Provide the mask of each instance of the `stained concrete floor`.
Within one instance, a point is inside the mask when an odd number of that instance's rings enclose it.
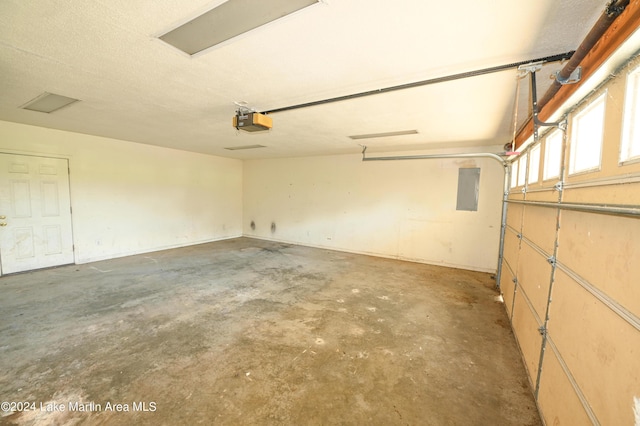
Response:
[[[494,281],[487,274],[242,238],[83,265],[68,266],[0,278],[0,400],[17,402],[11,408],[23,412],[0,412],[1,424],[131,424],[328,425],[541,425],[503,305],[495,299]]]

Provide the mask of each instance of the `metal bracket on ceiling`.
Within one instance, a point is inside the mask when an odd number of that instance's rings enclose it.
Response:
[[[235,101],[234,104],[235,104],[237,108],[236,112],[238,113],[236,114],[247,114],[252,113],[257,111],[253,108],[248,106],[248,103],[245,101]]]
[[[581,80],[582,74],[582,68],[583,67],[579,66],[566,78],[561,77],[561,71],[557,71],[555,74],[555,79],[558,83],[562,85],[573,84],[577,83]]]
[[[615,5],[616,1],[617,0],[612,0],[606,5],[605,10],[605,14],[609,17],[616,17],[620,15],[625,9],[627,5]]]
[[[546,62],[542,61],[536,61],[538,62],[533,62],[526,64],[518,66],[518,71],[520,71],[520,76],[523,77],[527,75],[529,73],[539,71],[542,67],[542,65]]]
[[[543,122],[538,119],[539,112],[537,94],[536,72],[542,68],[543,62],[535,62],[528,64],[519,66],[517,70],[521,71],[521,77],[528,73],[530,77],[531,87],[533,117],[534,129],[533,136],[534,134],[534,141],[538,142],[539,136],[538,127],[556,127],[564,131],[566,130],[567,126],[566,115],[563,119],[556,122]]]

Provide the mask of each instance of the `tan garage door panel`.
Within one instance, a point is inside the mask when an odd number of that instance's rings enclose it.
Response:
[[[523,235],[532,241],[546,252],[551,255],[553,254],[555,245],[557,218],[557,211],[556,209],[527,205],[525,211],[525,218],[523,228]]]
[[[558,254],[558,260],[589,282],[600,289],[627,309],[640,317],[640,244],[640,219],[629,218],[607,215],[568,211],[563,211]]]
[[[544,319],[546,314],[547,305],[551,273],[551,266],[544,257],[530,247],[527,243],[523,242],[521,248],[521,255],[517,270],[518,284],[524,291],[533,305],[539,318]]]
[[[513,303],[514,291],[515,286],[513,280],[514,277],[505,261],[503,261],[502,268],[502,274],[500,282],[500,286],[504,301],[505,307],[509,316],[511,316],[511,311]]]
[[[516,189],[514,188],[509,191],[511,191],[508,196],[508,199],[513,200],[524,200],[525,196],[523,192],[522,193],[522,188]]]
[[[544,418],[546,425],[585,425],[592,424],[579,398],[565,373],[553,350],[547,345],[544,358],[540,382],[540,387],[538,395],[541,412],[543,416],[548,413],[553,413],[553,418]]]
[[[598,204],[640,205],[640,183],[631,183],[619,185],[610,185],[597,187],[577,188],[567,188],[563,194],[563,201],[577,203],[594,203],[596,199]]]
[[[507,224],[512,227],[518,230],[521,228],[522,221],[523,205],[510,203],[507,210]]]
[[[528,192],[526,196],[527,201],[536,201],[553,202],[557,202],[559,197],[558,191],[550,189],[552,190],[533,192]]]
[[[621,425],[635,423],[633,410],[634,398],[640,396],[640,332],[590,294],[563,272],[557,270],[553,301],[551,307],[548,331],[565,362],[600,422],[604,424]]]
[[[512,230],[507,229],[505,233],[504,248],[504,257],[514,271],[517,267],[519,255],[519,247],[520,241]]]
[[[515,334],[522,353],[531,383],[536,384],[542,338],[538,330],[540,326],[533,315],[521,292],[516,292],[513,313],[513,319],[512,321]]]

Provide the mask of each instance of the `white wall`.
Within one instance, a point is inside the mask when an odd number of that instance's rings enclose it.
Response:
[[[285,159],[241,161],[56,130],[0,121],[0,152],[57,156],[70,159],[75,254],[76,262],[81,263],[246,235],[252,237],[484,271],[495,271],[499,236],[502,183],[502,167],[491,159],[425,160],[362,163],[360,155],[350,155]],[[475,212],[456,211],[458,167],[481,167],[479,211]],[[276,232],[271,232],[271,222],[276,224]],[[256,225],[255,231],[249,226],[252,220]]]
[[[382,162],[362,162],[360,155],[335,156],[245,161],[243,182],[244,192],[244,235],[306,245],[490,272],[496,270],[499,239],[503,172],[502,166],[493,159],[479,159],[417,160]],[[477,212],[456,211],[458,167],[481,167],[479,208]],[[276,232],[271,232],[271,222],[276,224]],[[250,228],[251,221],[255,222],[255,231]]]
[[[56,130],[0,121],[0,152],[57,156],[70,159],[70,178],[73,227],[76,263],[81,263],[234,237],[242,236],[242,161],[235,160]]]

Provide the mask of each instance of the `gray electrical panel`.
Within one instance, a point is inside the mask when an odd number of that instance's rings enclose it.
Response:
[[[458,181],[457,204],[456,210],[469,211],[478,211],[480,168],[460,168],[459,171]]]

